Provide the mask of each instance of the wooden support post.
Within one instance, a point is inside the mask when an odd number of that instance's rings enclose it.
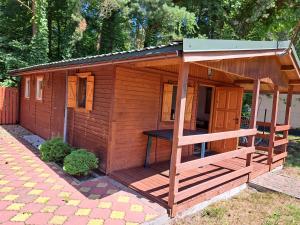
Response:
[[[285,120],[285,125],[290,125],[290,120],[291,108],[292,102],[293,90],[293,86],[289,86],[287,97],[286,103]],[[283,138],[288,139],[288,135],[289,131],[287,130],[286,129],[283,133]],[[283,151],[286,152],[287,150],[288,144],[285,144],[283,147]],[[285,162],[285,157],[284,160]]]
[[[181,62],[179,70],[178,82],[176,102],[176,109],[175,114],[174,129],[172,145],[172,149],[170,166],[169,181],[169,189],[168,204],[172,212],[172,217],[173,215],[175,205],[174,204],[175,195],[178,193],[179,180],[178,176],[177,167],[180,164],[181,160],[182,147],[179,147],[178,144],[179,138],[183,136],[184,120],[186,100],[187,86],[188,81],[189,65],[188,63]]]
[[[275,85],[274,90],[273,99],[272,110],[272,114],[270,130],[269,142],[268,153],[268,160],[269,170],[273,169],[272,168],[273,157],[274,151],[274,145],[276,134],[276,129],[278,110],[279,94],[279,90],[278,85]]]
[[[249,129],[256,129],[257,120],[258,106],[260,90],[260,85],[261,81],[258,79],[257,79],[254,84],[254,86],[252,98],[252,103],[251,112],[250,125]],[[251,136],[250,136],[248,140],[248,146],[250,147],[254,147],[255,145],[255,135]],[[248,153],[247,156],[246,166],[250,166],[252,163],[253,153]],[[251,177],[251,172],[248,177],[248,181],[250,181]]]

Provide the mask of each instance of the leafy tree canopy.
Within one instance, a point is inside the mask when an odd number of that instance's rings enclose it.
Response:
[[[163,44],[186,37],[192,37],[218,39],[280,40],[290,39],[293,29],[300,19],[300,0],[217,0],[213,1],[191,0],[0,0],[0,82],[4,85],[17,85],[18,80],[7,76],[7,70],[45,62],[54,61],[70,58],[125,50]],[[295,43],[299,52],[299,44]]]

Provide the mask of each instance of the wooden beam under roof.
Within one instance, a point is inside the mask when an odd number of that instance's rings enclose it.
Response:
[[[179,65],[182,60],[180,57],[176,57],[176,58],[165,59],[153,60],[138,62],[133,63],[134,66],[137,67],[150,67],[172,65]]]
[[[294,65],[282,65],[280,70],[283,71],[295,71],[295,69]]]
[[[206,67],[225,72],[226,73],[233,74],[245,78],[252,79],[257,80],[255,79],[260,79],[263,83],[275,84],[282,87],[288,87],[288,80],[282,76],[281,67],[280,63],[278,61],[276,56],[269,56],[267,57],[247,58],[231,59],[227,59],[216,61],[208,61],[192,62],[195,64]]]
[[[291,80],[289,81],[289,85],[300,85],[300,79],[298,80]]]

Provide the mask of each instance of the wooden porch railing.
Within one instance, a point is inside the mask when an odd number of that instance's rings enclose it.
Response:
[[[269,170],[273,169],[272,165],[276,162],[283,159],[284,161],[287,156],[288,134],[289,129],[291,128],[290,123],[290,118],[291,106],[292,98],[293,86],[290,85],[287,97],[286,106],[285,120],[284,124],[276,124],[278,112],[279,90],[276,85],[273,97],[272,114],[271,122],[265,122],[257,121],[257,125],[265,127],[270,127],[270,133],[263,134],[257,133],[256,137],[260,137],[260,138],[269,140],[269,146],[256,146],[256,149],[259,150],[268,152],[268,160]],[[282,152],[278,154],[274,155],[274,150],[280,146],[282,146]],[[277,132],[283,132],[282,136],[277,135]]]
[[[176,166],[176,176],[179,180],[182,173],[201,167],[219,162],[224,160],[243,156],[246,154],[250,154],[255,152],[255,146],[251,146],[249,147],[244,147],[236,150],[207,157],[182,163],[178,163]],[[252,171],[252,167],[253,166],[249,165],[243,168],[219,177],[213,179],[209,181],[202,183],[181,191],[178,190],[174,197],[174,204],[184,200],[193,196],[201,192],[217,186],[221,184],[237,178],[250,173]],[[179,146],[189,145],[197,143],[208,142],[223,140],[231,138],[236,138],[244,136],[253,136],[257,133],[257,129],[240,129],[242,130],[213,133],[202,135],[198,135],[184,136],[179,139]]]

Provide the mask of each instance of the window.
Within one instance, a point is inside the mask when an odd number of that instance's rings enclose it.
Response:
[[[86,92],[87,80],[86,76],[85,78],[80,78],[79,76],[78,83],[78,89],[77,104],[78,108],[85,108],[86,106]]]
[[[161,120],[164,121],[171,121],[175,120],[176,101],[177,91],[177,85],[169,84],[164,84],[163,96],[162,113]],[[194,89],[193,87],[188,87],[187,94],[186,102],[185,115],[185,121],[189,121],[191,120],[192,110],[193,103]]]
[[[26,78],[25,79],[25,93],[24,94],[25,98],[29,99],[30,97],[30,78],[28,77]]]
[[[36,82],[36,100],[42,100],[43,90],[43,77],[37,77]]]
[[[86,109],[84,110],[90,111],[92,110],[93,104],[94,82],[94,76],[93,76],[89,73],[81,73],[74,76],[69,76],[68,79],[68,107],[73,108]]]

